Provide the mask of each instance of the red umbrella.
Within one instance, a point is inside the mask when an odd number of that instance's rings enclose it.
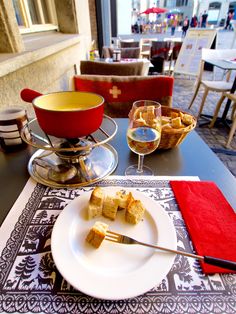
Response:
[[[167,10],[163,8],[153,7],[151,8],[149,8],[143,12],[139,13],[142,14],[149,14],[153,13],[158,14],[167,12]]]

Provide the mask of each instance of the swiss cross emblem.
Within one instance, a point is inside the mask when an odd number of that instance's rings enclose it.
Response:
[[[113,99],[114,98],[118,98],[118,94],[119,96],[121,94],[121,90],[119,90],[117,86],[112,86],[112,89],[109,90],[109,93],[112,94]]]

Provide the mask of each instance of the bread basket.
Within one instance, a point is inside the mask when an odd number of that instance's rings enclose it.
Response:
[[[162,129],[161,138],[160,145],[159,143],[158,149],[169,149],[178,146],[185,138],[196,126],[197,121],[196,118],[188,113],[178,109],[170,107],[164,106],[162,106],[162,116],[166,116],[171,117],[171,113],[174,112],[180,114],[180,112],[184,114],[187,114],[191,116],[193,121],[192,124],[189,125],[185,127],[176,129],[174,128],[164,128]]]

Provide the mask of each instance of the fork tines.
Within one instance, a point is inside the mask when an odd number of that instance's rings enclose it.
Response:
[[[111,231],[107,231],[105,238],[105,240],[107,240],[113,242],[119,242],[119,239],[120,235],[116,233]]]

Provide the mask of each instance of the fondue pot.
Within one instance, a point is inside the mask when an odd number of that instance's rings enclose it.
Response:
[[[86,136],[96,131],[102,123],[104,110],[104,97],[94,93],[73,91],[63,92],[57,92],[43,95],[35,91],[28,89],[21,90],[21,98],[28,102],[32,102],[38,122],[41,128],[46,134],[62,138],[68,138],[68,139]]]

